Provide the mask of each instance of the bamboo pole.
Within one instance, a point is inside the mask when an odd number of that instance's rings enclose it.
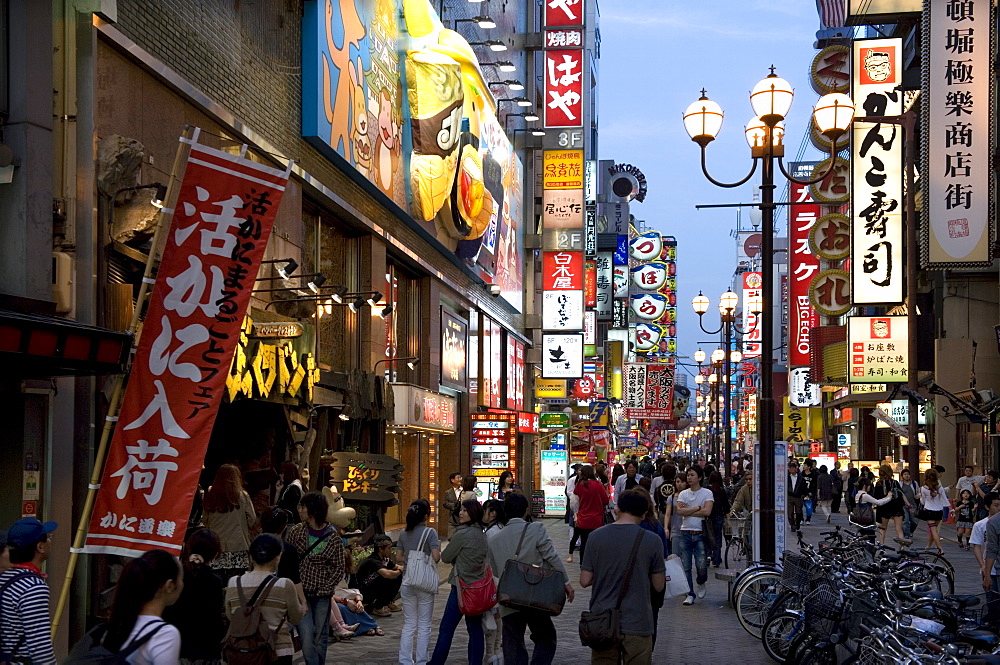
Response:
[[[95,457],[87,494],[70,553],[65,576],[52,621],[51,635],[54,639],[67,603],[79,555],[82,551],[101,480],[108,449],[121,400],[126,374],[119,374],[116,379]],[[142,312],[154,280],[152,276],[155,259],[163,229],[170,226],[165,221],[172,216],[172,210],[165,207],[160,209],[152,241],[129,330],[134,336],[134,347],[138,346],[139,336],[137,332]],[[186,147],[190,141],[197,141],[198,129],[185,126],[170,173],[165,204],[173,200],[177,173]]]

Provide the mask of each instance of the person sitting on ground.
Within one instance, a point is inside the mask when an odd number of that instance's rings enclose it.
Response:
[[[377,636],[384,636],[385,632],[378,625],[376,620],[369,614],[365,610],[362,594],[355,589],[338,589],[335,593],[331,607],[331,625],[335,630],[334,634],[341,639],[354,635]],[[343,631],[348,631],[347,636]]]
[[[399,594],[403,576],[404,566],[395,562],[392,556],[393,542],[390,537],[380,534],[374,538],[372,554],[359,565],[357,577],[360,592],[366,600],[367,609],[376,616],[389,616],[391,612],[401,611],[403,605],[395,601]]]

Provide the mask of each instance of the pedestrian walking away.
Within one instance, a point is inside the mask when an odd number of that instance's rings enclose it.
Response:
[[[448,580],[451,588],[439,626],[439,630],[430,665],[444,665],[448,657],[455,631],[463,616],[459,608],[458,593],[459,578],[467,585],[483,580],[487,572],[488,547],[487,538],[482,529],[483,510],[479,502],[473,498],[463,501],[459,511],[459,525],[453,537],[441,555],[441,560],[452,565]],[[467,630],[469,635],[468,648],[468,665],[482,665],[485,646],[481,615],[464,615]]]
[[[163,619],[179,629],[182,645],[180,654],[182,665],[214,665],[222,662],[221,644],[226,632],[221,610],[225,597],[225,583],[210,565],[220,552],[220,540],[213,530],[201,527],[188,535],[181,553],[181,563],[184,570],[184,585],[178,600],[172,605],[164,609]]]
[[[684,601],[684,605],[693,605],[696,596],[703,599],[706,594],[705,584],[708,576],[706,543],[704,537],[705,519],[711,515],[714,503],[714,496],[711,490],[700,487],[704,477],[704,470],[696,465],[689,468],[687,472],[687,480],[688,488],[680,493],[675,504],[677,514],[682,517],[678,553],[684,568],[690,591]],[[696,578],[692,574],[692,566],[696,571]]]
[[[256,605],[259,609],[259,617],[266,626],[274,646],[274,665],[291,665],[295,651],[288,625],[301,623],[309,604],[301,603],[292,580],[278,576],[277,572],[284,545],[276,535],[264,533],[256,537],[250,547],[251,570],[243,575],[229,579],[225,594],[226,615],[231,621],[229,634],[226,639],[226,646],[239,647],[245,643],[232,639],[244,637],[244,631],[233,630],[240,625],[239,616]],[[236,650],[229,650],[224,647],[227,665],[238,665],[240,652]]]
[[[15,522],[7,532],[7,552],[11,566],[0,574],[0,651],[11,656],[13,663],[30,663],[34,665],[54,665],[56,661],[50,635],[51,628],[49,608],[50,592],[40,568],[48,558],[51,550],[50,535],[58,527],[55,522],[41,522],[34,518],[25,518]]]
[[[125,565],[118,580],[108,624],[93,635],[99,639],[98,643],[113,654],[136,649],[127,658],[130,665],[175,665],[180,661],[181,637],[179,630],[162,619],[163,610],[178,600],[183,588],[184,570],[177,558],[163,550],[156,549],[148,551]],[[83,641],[73,650],[78,654],[77,650],[88,642]],[[73,663],[75,654],[71,653],[69,661]]]
[[[530,513],[530,504],[526,496],[518,492],[506,494],[504,501],[504,510],[508,517],[508,522],[505,528],[489,541],[489,556],[490,566],[495,573],[500,575],[501,582],[509,560],[556,571],[564,583],[568,601],[572,602],[575,592],[565,568],[544,526],[539,523],[529,523],[524,520]],[[529,629],[534,648],[530,661],[531,665],[549,665],[554,661],[557,645],[557,635],[550,614],[538,609],[515,609],[501,605],[499,611],[502,622],[503,637],[502,641],[504,665],[528,665],[529,657],[525,644],[525,632]],[[600,487],[594,478],[589,464],[591,484]]]
[[[406,528],[398,537],[396,554],[397,562],[410,565],[410,584],[405,572],[401,589],[403,605],[403,626],[400,638],[399,655],[399,665],[426,665],[434,604],[437,585],[432,591],[413,584],[412,576],[417,570],[416,556],[422,555],[429,558],[434,564],[440,561],[441,553],[437,531],[425,524],[430,512],[429,502],[424,499],[417,499],[409,506],[406,517]],[[436,566],[433,575],[437,575]]]
[[[619,607],[621,643],[603,648],[592,648],[591,665],[649,665],[652,661],[652,637],[654,626],[650,592],[663,590],[665,586],[663,548],[660,539],[639,525],[648,510],[649,498],[634,490],[623,493],[618,499],[618,517],[616,521],[594,532],[581,565],[580,583],[583,588],[592,587],[589,610],[591,614],[598,614]],[[629,545],[635,557],[630,561],[623,559],[623,549]]]
[[[257,520],[251,500],[243,485],[241,472],[238,466],[231,464],[222,464],[217,471],[213,483],[206,492],[204,503],[204,524],[218,535],[221,545],[220,555],[211,564],[224,579],[241,574],[250,568],[248,551],[250,542],[250,534]]]
[[[580,555],[582,560],[590,534],[596,529],[604,525],[605,510],[610,500],[603,484],[597,480],[593,467],[586,465],[580,469],[578,480],[574,488],[574,493],[579,502],[578,510],[575,517],[576,524],[575,529],[576,535],[580,540]],[[571,555],[566,561],[572,562],[572,545]]]

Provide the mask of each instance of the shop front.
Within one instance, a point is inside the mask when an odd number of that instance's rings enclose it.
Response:
[[[417,386],[397,383],[392,385],[395,403],[395,419],[386,432],[386,454],[400,461],[403,467],[398,504],[388,508],[385,519],[387,529],[397,528],[404,523],[408,506],[416,498],[426,498],[430,503],[432,509],[427,525],[445,529],[448,521],[439,517],[441,495],[446,489],[451,463],[441,458],[441,446],[446,445],[450,450],[455,448],[458,401],[453,397]]]

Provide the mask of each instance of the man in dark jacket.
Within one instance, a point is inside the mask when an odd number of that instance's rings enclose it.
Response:
[[[841,504],[844,487],[844,482],[840,470],[840,463],[839,461],[834,464],[834,469],[830,472],[832,483],[833,495],[831,509],[833,513],[839,513]]]
[[[792,461],[788,463],[787,500],[787,518],[792,531],[799,531],[803,518],[803,497],[807,491],[807,483],[804,477],[799,472],[798,462]]]

